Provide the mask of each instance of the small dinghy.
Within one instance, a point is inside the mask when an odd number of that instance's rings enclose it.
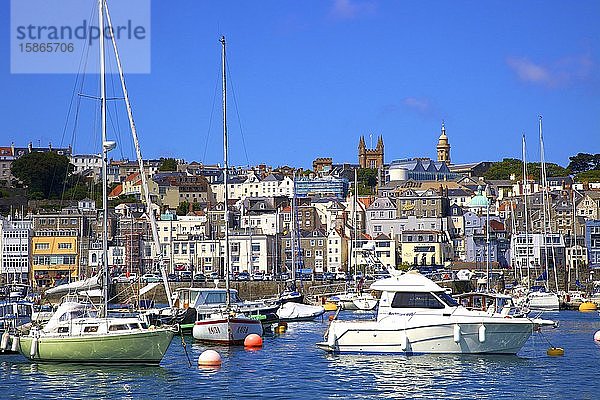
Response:
[[[289,302],[281,305],[277,312],[278,317],[282,321],[311,321],[325,313],[325,309],[321,306],[316,306]]]

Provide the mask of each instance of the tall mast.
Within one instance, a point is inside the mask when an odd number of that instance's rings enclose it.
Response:
[[[546,206],[546,200],[547,180],[545,168],[545,160],[543,139],[542,130],[542,118],[543,117],[539,116],[539,131],[540,153],[541,173],[540,175],[542,187],[542,208],[543,216],[542,220],[543,224],[543,243],[544,253],[545,271],[546,275],[545,284],[546,289],[549,290],[549,286],[548,283],[549,279],[548,258],[548,244],[547,229]]]
[[[525,136],[523,133],[522,140],[522,149],[523,171],[523,188],[524,210],[525,239],[526,264],[527,278],[527,284],[530,289],[530,276],[529,253],[529,240],[528,229],[529,231],[528,222],[528,215],[527,192],[527,173],[526,150],[526,143]]]
[[[154,213],[151,207],[152,204],[148,186],[138,137],[128,93],[125,82],[123,70],[115,39],[111,28],[110,36],[114,52],[125,102],[130,128],[132,135],[142,183],[142,190],[148,209],[148,214],[152,232],[153,240],[156,250],[157,256],[157,260],[161,273],[167,299],[171,308],[174,306],[166,273],[162,260],[162,252],[159,239],[157,226]],[[108,25],[112,28],[112,24],[109,11],[107,6],[105,6]]]
[[[100,85],[101,125],[102,147],[102,175],[103,219],[102,255],[103,293],[104,306],[102,312],[103,317],[107,317],[108,313],[108,286],[109,282],[108,275],[108,231],[107,227],[108,221],[108,204],[107,181],[107,156],[108,150],[106,128],[106,93],[105,70],[105,54],[104,31],[104,0],[98,0],[98,7],[99,29],[100,33],[99,38],[100,60]]]
[[[223,35],[220,40],[222,47],[222,93],[223,129],[223,137],[224,173],[224,184],[225,188],[224,193],[224,209],[225,227],[224,231],[225,245],[224,269],[226,278],[226,300],[227,308],[229,308],[231,302],[229,272],[229,236],[228,232],[229,226],[228,203],[228,152],[227,129],[227,112],[226,71],[226,43],[225,38]]]
[[[296,282],[296,252],[295,248],[296,244],[296,200],[296,172],[294,169],[293,174],[293,191],[292,199],[290,215],[291,223],[290,237],[291,243],[291,260],[292,264],[291,269],[291,276],[294,286]]]
[[[354,214],[353,220],[354,226],[354,244],[350,247],[352,247],[352,252],[354,267],[354,274],[356,277],[358,268],[357,265],[357,255],[356,248],[358,232],[357,213],[357,206],[358,202],[357,201],[358,191],[357,168],[354,171],[354,200],[353,208]]]

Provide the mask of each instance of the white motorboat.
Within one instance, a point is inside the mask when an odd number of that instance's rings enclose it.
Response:
[[[173,294],[174,308],[167,308],[159,310],[151,310],[150,313],[158,313],[159,319],[166,321],[171,321],[173,317],[183,331],[187,332],[191,331],[197,321],[204,320],[214,314],[219,312],[224,309],[227,303],[227,289],[215,287],[216,288],[180,288],[175,290]],[[230,303],[237,312],[263,321],[272,322],[269,316],[274,315],[280,306],[278,302],[274,300],[269,300],[245,301],[240,298],[236,289],[229,289]]]
[[[429,279],[416,272],[411,272],[372,283],[371,289],[382,291],[377,317],[374,321],[363,320],[351,321],[333,320],[325,335],[325,341],[317,344],[319,348],[331,353],[392,353],[415,354],[425,353],[492,354],[516,354],[523,346],[534,330],[542,326],[555,326],[554,321],[511,316],[493,312],[470,310],[460,305],[442,288]]]

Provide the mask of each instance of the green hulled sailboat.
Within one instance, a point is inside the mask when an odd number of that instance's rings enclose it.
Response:
[[[28,335],[14,338],[18,341],[19,351],[31,361],[48,362],[103,363],[134,364],[159,364],[165,354],[176,331],[175,327],[158,327],[150,326],[139,316],[122,318],[108,316],[108,278],[107,203],[107,153],[115,147],[115,143],[107,140],[106,129],[106,95],[104,53],[104,35],[99,35],[100,53],[100,70],[102,142],[103,214],[102,281],[104,305],[99,306],[86,302],[74,301],[66,297],[46,325],[32,328]],[[158,245],[158,235],[153,214],[140,150],[119,56],[117,50],[106,0],[98,0],[100,32],[104,32],[105,17],[116,59],[123,93],[127,108],[129,121],[139,162],[146,203],[148,207],[154,240]],[[163,279],[169,300],[170,294],[164,270],[162,270]],[[162,265],[159,255],[157,262],[161,269]]]

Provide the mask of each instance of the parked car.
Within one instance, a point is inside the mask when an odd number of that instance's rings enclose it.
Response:
[[[242,272],[237,275],[237,280],[242,281],[249,281],[250,279],[250,274],[247,272]]]
[[[265,274],[263,279],[267,281],[272,281],[273,279],[273,275],[271,274]]]
[[[251,277],[252,280],[255,281],[260,281],[264,280],[264,273],[260,272],[255,272]]]
[[[347,280],[347,274],[344,272],[338,272],[337,274],[336,272],[335,279],[338,280]]]
[[[113,279],[113,283],[133,283],[133,282],[137,281],[137,274],[135,273],[123,273]]]
[[[185,271],[180,274],[180,281],[183,282],[191,282],[192,280],[192,276],[191,272]]]
[[[171,282],[178,282],[180,277],[175,274],[168,274],[167,276],[167,280]]]
[[[332,272],[325,272],[323,275],[323,279],[324,281],[328,281],[330,282],[336,279],[336,274]]]
[[[144,274],[141,278],[141,282],[144,283],[155,283],[160,282],[162,281],[161,277],[155,274],[149,273],[148,274]]]
[[[278,280],[281,281],[286,281],[290,279],[290,274],[286,273],[280,273],[278,277]]]
[[[195,275],[194,274],[193,281],[196,282],[203,282],[203,283],[207,281],[206,276],[203,274],[199,273]]]
[[[220,276],[218,272],[211,272],[209,275],[209,279],[211,280],[220,279]]]

